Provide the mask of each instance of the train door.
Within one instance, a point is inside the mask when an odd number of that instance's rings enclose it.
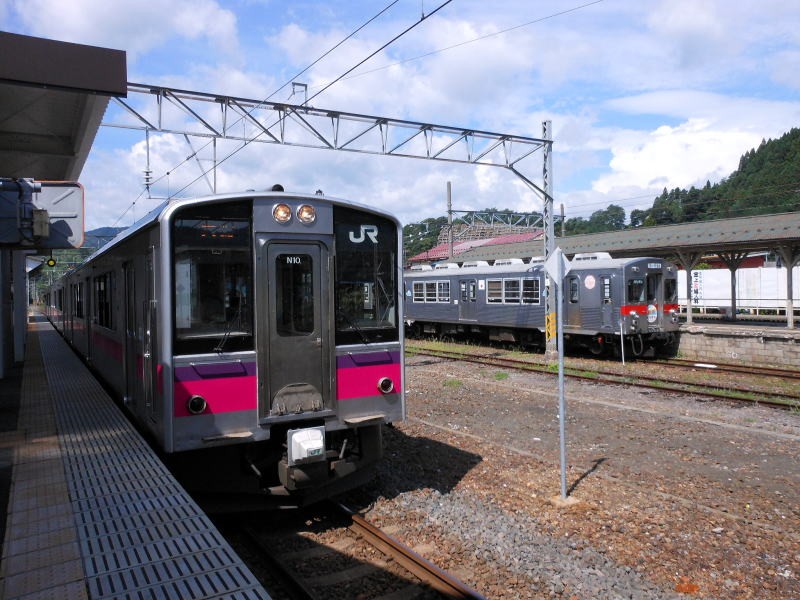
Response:
[[[564,311],[563,322],[564,329],[580,329],[583,325],[581,317],[581,298],[580,291],[581,279],[577,276],[566,276],[563,281],[564,290],[563,291],[563,305],[562,307]]]
[[[68,292],[66,300],[67,302],[65,309],[66,318],[65,321],[64,336],[68,341],[73,342],[74,338],[74,325],[73,321],[74,317],[75,299],[75,294],[76,284],[70,283],[67,287]]]
[[[661,328],[663,324],[663,306],[664,304],[662,294],[662,273],[658,272],[648,272],[646,280],[647,321],[648,327],[656,327]]]
[[[96,299],[94,290],[95,282],[94,277],[88,277],[85,279],[86,287],[85,326],[85,332],[86,342],[85,353],[87,360],[91,363],[94,359],[94,328],[96,321],[95,316],[96,312]]]
[[[140,352],[140,342],[138,334],[139,326],[139,320],[136,308],[139,304],[135,284],[135,268],[133,262],[128,262],[123,265],[124,327],[124,362],[125,366],[124,399],[125,405],[132,405],[132,411],[137,412],[135,406],[142,401],[142,372],[143,358]]]
[[[618,327],[614,319],[615,312],[612,291],[611,274],[603,274],[599,276],[600,307],[601,313],[601,325],[604,330],[614,330]]]
[[[474,279],[463,279],[459,281],[460,296],[459,309],[459,319],[465,321],[477,321],[477,281]]]
[[[157,398],[155,387],[157,383],[158,347],[157,343],[158,337],[157,327],[158,323],[158,308],[155,296],[154,267],[156,251],[153,247],[145,258],[145,293],[143,301],[144,327],[142,345],[142,395],[145,407],[145,415],[152,421],[158,420],[160,416],[158,413]]]
[[[330,393],[329,357],[331,353],[330,343],[329,298],[323,280],[328,278],[328,254],[320,245],[311,243],[273,243],[266,244],[261,254],[262,267],[259,271],[267,276],[261,283],[261,297],[267,299],[266,311],[257,317],[262,320],[260,342],[260,402],[262,417],[317,410],[329,405]]]

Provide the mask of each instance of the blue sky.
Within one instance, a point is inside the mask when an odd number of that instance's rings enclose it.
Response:
[[[614,202],[629,211],[649,206],[662,189],[712,183],[734,171],[743,152],[800,125],[800,8],[784,0],[652,0],[638,3],[628,0],[454,0],[356,71],[312,100],[317,107],[541,138],[543,120],[552,120],[554,143],[553,173],[556,205],[565,204],[567,216],[585,216]],[[212,0],[0,0],[0,15],[4,31],[126,50],[129,81],[262,100],[358,27],[392,3],[381,16],[299,78],[314,93],[435,8],[442,0],[313,1],[247,0],[220,2]],[[454,209],[465,210],[492,207],[539,211],[542,201],[505,169],[252,144],[218,167],[216,188],[221,192],[268,188],[278,181],[291,191],[316,191],[390,209],[405,223],[445,214],[446,181],[452,181]],[[201,166],[184,158],[192,151],[181,137],[155,135],[150,138],[151,167],[158,181],[149,198],[142,194],[146,155],[143,134],[101,127],[81,178],[86,190],[86,228],[130,224],[165,197],[199,177]],[[538,154],[524,163],[524,172],[539,184],[542,163]],[[211,190],[201,177],[180,195],[205,195]],[[291,102],[290,87],[281,89],[271,100]]]

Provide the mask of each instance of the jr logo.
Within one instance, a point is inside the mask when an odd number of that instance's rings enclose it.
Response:
[[[378,231],[378,227],[374,225],[361,225],[360,229],[360,233],[358,237],[355,236],[355,232],[351,231],[349,233],[349,240],[354,243],[360,243],[364,242],[367,236],[374,244],[378,243],[377,237]]]

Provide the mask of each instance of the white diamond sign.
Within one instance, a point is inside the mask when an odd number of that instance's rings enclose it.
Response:
[[[557,247],[545,262],[544,267],[550,278],[559,283],[563,278],[571,270],[571,263],[566,257],[561,249]]]

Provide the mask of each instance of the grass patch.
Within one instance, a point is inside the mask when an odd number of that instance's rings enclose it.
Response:
[[[495,381],[501,381],[505,380],[509,378],[509,374],[505,372],[495,372],[494,377]]]
[[[460,380],[456,379],[447,379],[443,382],[445,387],[454,388],[462,387],[464,385],[463,384]]]

